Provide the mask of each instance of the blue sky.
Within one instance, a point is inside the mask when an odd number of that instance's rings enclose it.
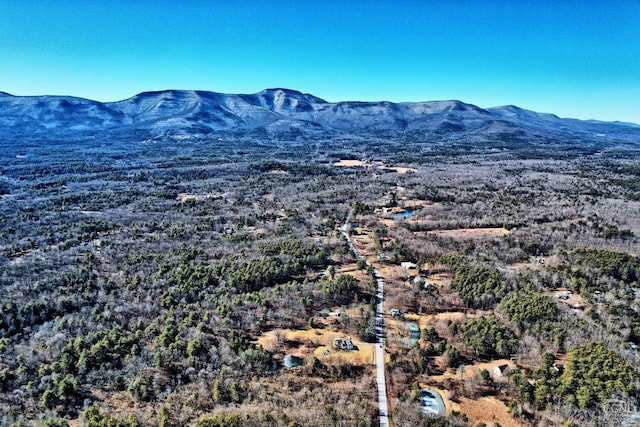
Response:
[[[585,119],[618,120],[640,123],[640,0],[545,1],[523,0],[359,1],[176,1],[102,0],[0,0],[0,90],[17,95],[66,94],[104,101],[122,100],[143,91],[167,89],[195,89],[231,93],[254,93],[265,88],[284,87],[310,93],[330,101],[359,100],[419,101],[457,99],[484,107],[513,104],[532,110]]]

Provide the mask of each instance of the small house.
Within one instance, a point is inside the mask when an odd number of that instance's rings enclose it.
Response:
[[[333,348],[339,350],[353,350],[354,346],[350,338],[335,338],[333,342]]]

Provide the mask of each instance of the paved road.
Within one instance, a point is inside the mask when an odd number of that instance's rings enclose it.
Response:
[[[377,381],[379,408],[380,427],[385,427],[389,426],[388,411],[385,374],[383,332],[383,314],[384,280],[379,274],[377,270],[374,270],[377,278],[377,285],[378,285],[376,297],[377,302],[376,307],[376,351]]]
[[[377,269],[373,269],[377,281],[376,304],[376,369],[376,379],[378,392],[379,410],[379,423],[380,427],[389,427],[389,422],[385,374],[384,353],[384,337],[383,330],[384,326],[383,317],[384,285],[384,281]],[[344,225],[340,227],[340,231],[347,241],[351,250],[358,259],[366,259],[354,246],[347,231],[350,226],[350,222],[352,215],[352,211],[350,211]],[[366,265],[371,265],[368,261]]]

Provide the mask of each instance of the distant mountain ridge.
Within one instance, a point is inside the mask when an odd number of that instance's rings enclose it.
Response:
[[[180,136],[184,138],[227,137],[267,140],[378,138],[428,142],[456,141],[475,142],[526,141],[530,143],[545,143],[563,141],[640,145],[640,125],[564,119],[551,114],[538,113],[513,106],[504,106],[485,109],[458,101],[402,102],[328,102],[313,95],[277,87],[252,94],[226,94],[206,91],[174,90],[141,93],[125,100],[105,103],[70,96],[14,96],[0,91],[0,138],[41,139],[92,138],[157,139]]]

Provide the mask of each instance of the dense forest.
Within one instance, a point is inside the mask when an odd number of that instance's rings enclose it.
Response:
[[[375,368],[367,352],[375,338],[375,266],[387,280],[385,310],[397,309],[401,316],[385,315],[387,388],[393,425],[587,425],[610,420],[611,401],[626,403],[624,416],[632,420],[640,386],[640,156],[625,151],[584,154],[527,147],[505,150],[458,145],[415,151],[410,143],[373,141],[290,142],[271,144],[210,140],[127,143],[89,140],[76,142],[0,143],[0,425],[17,426],[378,426]],[[441,393],[448,411],[439,419],[422,411],[419,391],[426,386]],[[351,211],[350,236],[371,264],[357,260],[339,231]],[[354,341],[356,349],[335,349],[335,337]],[[290,355],[302,360],[298,366],[287,366]],[[499,410],[484,409],[472,411],[494,401]],[[345,166],[334,163],[347,158],[355,161]]]

